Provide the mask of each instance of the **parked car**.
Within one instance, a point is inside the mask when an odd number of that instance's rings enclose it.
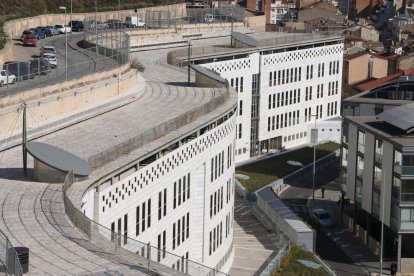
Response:
[[[59,29],[54,26],[46,26],[45,29],[50,31],[53,35],[59,35],[60,31],[59,33]]]
[[[47,74],[49,73],[51,68],[47,58],[39,58],[37,59],[36,59],[29,61],[30,69],[30,71],[34,74],[38,75],[39,74]]]
[[[36,47],[37,43],[37,39],[35,35],[31,34],[29,35],[27,35],[23,37],[23,45],[27,46],[31,46]]]
[[[125,23],[119,20],[113,19],[111,19],[106,22],[108,26],[109,29],[124,29],[125,27]]]
[[[28,63],[27,62],[9,61],[10,62],[5,62],[3,66],[3,69],[8,71],[16,77],[16,81],[26,80],[29,79],[33,79],[35,75],[31,72],[30,73],[30,68]]]
[[[71,27],[72,31],[76,31],[77,32],[82,31],[84,30],[84,26],[82,21],[78,20],[74,20],[70,21],[68,25]]]
[[[57,67],[57,59],[55,54],[49,52],[45,52],[44,54],[43,52],[42,58],[46,59],[49,63],[50,67],[51,68],[53,69]]]
[[[319,225],[324,228],[332,227],[335,224],[334,221],[326,210],[322,209],[315,209],[312,213],[312,217],[315,222]]]
[[[71,31],[71,29],[69,25],[64,25],[58,24],[54,26],[59,30],[59,33],[63,34],[67,32],[68,33],[72,32]]]
[[[138,17],[136,16],[127,16],[125,22],[126,26],[131,27],[129,28],[145,27],[145,22]]]
[[[16,76],[12,74],[7,70],[1,70],[0,73],[0,86],[6,85],[9,84],[14,84],[16,80]]]
[[[28,35],[34,35],[34,32],[31,30],[24,30],[21,37],[23,41],[23,38]]]
[[[40,29],[34,28],[29,29],[34,33],[38,40],[39,39],[43,39],[45,38],[45,34],[44,31],[43,31]]]
[[[204,20],[206,23],[210,23],[214,22],[214,18],[213,14],[206,14],[205,13]]]

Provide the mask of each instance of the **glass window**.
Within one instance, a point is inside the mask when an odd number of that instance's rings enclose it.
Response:
[[[400,174],[401,174],[402,157],[402,153],[400,151],[396,150],[394,150],[394,172]]]
[[[356,178],[356,201],[360,203],[362,202],[362,180],[358,178]]]
[[[349,140],[349,133],[348,135],[349,129],[349,125],[348,123],[344,123],[343,125],[342,132],[342,143],[347,144],[348,144]]]
[[[378,139],[376,139],[375,144],[375,161],[381,164],[382,164],[383,154],[383,141]]]
[[[377,166],[375,166],[374,169],[374,188],[375,188],[380,191],[381,191],[382,183],[382,169]]]
[[[357,176],[361,178],[362,178],[364,169],[364,161],[363,157],[359,156],[357,158]]]
[[[358,131],[358,151],[362,153],[364,153],[365,145],[365,133],[361,131]]]

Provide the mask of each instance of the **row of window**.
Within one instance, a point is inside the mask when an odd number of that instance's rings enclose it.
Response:
[[[223,187],[220,187],[219,189],[212,194],[210,196],[210,218],[211,218],[221,211],[223,208]]]
[[[174,182],[173,191],[174,191],[173,204],[173,209],[174,209],[179,206],[183,203],[188,199],[190,198],[190,173],[188,173],[186,177],[185,175],[177,181]]]
[[[144,202],[140,205],[136,207],[136,235],[137,237],[140,233],[141,229],[141,233],[151,226],[151,199],[148,199],[147,202]]]
[[[293,141],[298,139],[302,139],[302,138],[307,136],[307,132],[300,132],[298,133],[285,136],[284,137],[284,142],[286,142]]]
[[[294,125],[299,124],[299,110],[295,111],[289,112],[286,112],[286,113],[274,116],[268,117],[268,131],[274,130],[276,129],[280,129]]]
[[[300,103],[300,89],[293,89],[293,90],[271,94],[268,95],[268,109],[273,109],[277,107],[281,107],[286,106],[292,104]]]
[[[219,177],[224,173],[224,150],[217,155],[212,158],[211,159],[211,169],[210,167],[211,173],[211,183]]]
[[[222,243],[222,222],[220,222],[209,234],[209,255],[212,255],[219,247]]]
[[[291,83],[301,81],[301,67],[297,67],[295,68],[285,69],[269,72],[269,87],[275,86],[278,85]]]
[[[190,221],[189,212],[188,213],[178,220],[177,222],[173,223],[173,227],[172,231],[173,233],[172,244],[172,248],[173,250],[177,247],[187,239],[189,238],[189,225]]]
[[[186,265],[185,262],[188,262],[189,256],[189,252],[186,252],[182,257],[181,255],[181,259],[179,259],[175,262],[177,263],[172,264],[172,268],[182,272],[185,272]],[[188,271],[187,272],[188,274]]]
[[[327,117],[332,116],[337,114],[337,112],[338,102],[334,101],[336,102],[332,102],[328,103],[327,108]]]
[[[230,86],[234,88],[235,89],[237,93],[242,92],[243,92],[244,88],[244,81],[243,77],[238,77],[234,78],[231,78],[230,81]]]
[[[328,96],[335,95],[337,95],[339,92],[339,88],[338,88],[339,86],[338,81],[333,81],[328,83]]]

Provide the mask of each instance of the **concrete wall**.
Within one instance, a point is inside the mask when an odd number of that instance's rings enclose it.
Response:
[[[118,78],[117,69],[111,71],[98,73],[88,76],[80,80],[73,80],[46,87],[24,92],[7,97],[1,98],[1,106],[5,106],[0,111],[0,123],[1,121],[0,136],[2,139],[10,136],[10,129],[15,130],[18,135],[22,128],[22,117],[18,110],[21,102],[25,101],[27,104],[27,127],[30,129],[53,121],[63,116],[67,116],[90,108],[118,96],[130,93],[132,88],[137,86],[142,81],[134,70],[130,71]]]
[[[376,78],[380,78],[384,77],[388,75],[388,61],[387,59],[377,58],[375,56],[371,56],[370,59],[371,63],[372,61],[371,73],[371,77]]]
[[[249,17],[245,18],[245,23],[246,21],[247,26],[255,30],[256,31],[265,31],[266,19],[265,15],[261,15],[263,16],[259,16]]]
[[[353,84],[367,79],[368,77],[368,63],[369,55],[367,54],[344,62],[348,63],[348,72],[343,72],[348,75],[348,84]]]
[[[404,273],[412,273],[414,270],[414,258],[401,258],[401,272]]]
[[[8,41],[3,49],[0,50],[0,64],[4,64],[4,62],[8,61],[13,60],[13,55],[12,46],[13,42],[12,44],[10,41]]]

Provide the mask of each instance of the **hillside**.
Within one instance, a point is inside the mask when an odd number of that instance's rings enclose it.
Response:
[[[58,6],[67,6],[69,9],[71,1],[69,0],[0,0],[0,17],[16,17],[29,16],[41,14],[58,12]],[[135,0],[120,0],[121,5],[121,9],[132,9],[144,7],[160,5],[183,2],[180,0],[149,0],[145,1]],[[86,12],[95,10],[95,0],[72,0],[73,6],[73,12]],[[113,10],[118,10],[118,0],[96,0],[98,4],[98,11]]]

